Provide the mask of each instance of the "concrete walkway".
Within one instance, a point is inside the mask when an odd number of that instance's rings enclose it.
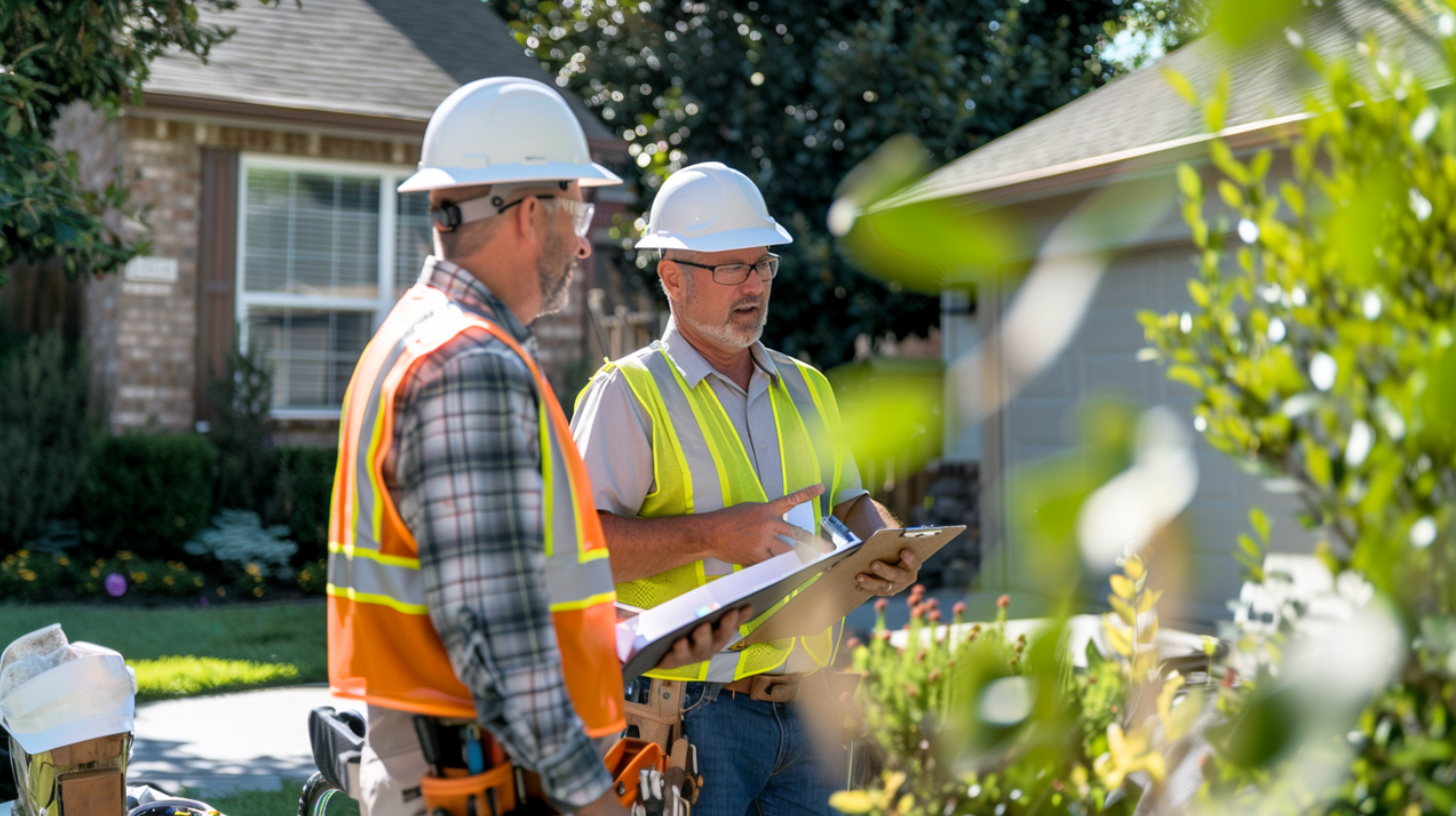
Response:
[[[187,786],[205,797],[243,789],[277,789],[282,782],[298,782],[315,772],[307,729],[307,714],[315,707],[327,705],[339,709],[363,710],[363,703],[335,698],[322,686],[310,686],[158,702],[138,706],[135,721],[135,745],[128,773],[128,784],[149,783],[170,792]]]

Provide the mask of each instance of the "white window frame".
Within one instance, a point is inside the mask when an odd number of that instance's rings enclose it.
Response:
[[[398,185],[411,174],[410,170],[389,164],[279,156],[268,154],[244,153],[239,157],[238,216],[236,241],[235,314],[241,346],[247,348],[249,327],[248,314],[250,307],[297,308],[339,311],[367,312],[372,315],[371,333],[377,329],[397,301],[395,285]],[[283,170],[374,177],[380,180],[378,267],[378,293],[376,298],[333,297],[282,293],[249,293],[245,286],[248,174],[251,169]],[[331,420],[340,418],[340,408],[285,408],[272,408],[271,416],[277,419]]]

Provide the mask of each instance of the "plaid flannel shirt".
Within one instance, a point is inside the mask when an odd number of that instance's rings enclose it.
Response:
[[[475,698],[479,721],[506,748],[513,760],[541,775],[548,794],[561,802],[580,807],[604,794],[613,783],[567,694],[544,581],[544,514],[537,387],[522,359],[501,341],[478,331],[466,331],[424,359],[396,396],[393,449],[383,473],[403,521],[416,538],[431,619],[448,652],[457,675]],[[431,257],[419,280],[444,292],[458,307],[490,319],[534,354],[536,344],[530,332],[473,274],[450,262]]]

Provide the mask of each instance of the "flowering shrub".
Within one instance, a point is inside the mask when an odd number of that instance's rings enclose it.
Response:
[[[994,622],[964,624],[962,604],[955,607],[951,626],[941,626],[936,600],[926,601],[919,586],[910,594],[911,622],[898,634],[884,630],[884,601],[877,602],[878,620],[870,643],[854,647],[853,666],[864,677],[859,697],[864,733],[870,734],[880,767],[864,788],[836,793],[830,804],[844,813],[901,816],[1133,813],[1143,789],[1166,778],[1163,751],[1188,733],[1203,706],[1203,687],[1190,688],[1176,672],[1162,678],[1155,647],[1158,593],[1147,588],[1144,563],[1135,555],[1123,561],[1123,573],[1113,576],[1112,612],[1100,621],[1111,653],[1104,655],[1090,642],[1085,652],[1086,668],[1075,668],[1067,644],[1068,629],[1053,620],[1033,636],[1007,634],[1007,599],[1002,597]]]
[[[144,560],[127,551],[118,552],[114,557],[82,561],[61,553],[39,553],[23,550],[0,559],[0,597],[10,601],[29,602],[130,595],[153,598],[178,598],[195,597],[204,591],[207,581],[203,574],[178,561]]]
[[[312,595],[322,595],[325,591],[327,580],[327,563],[323,558],[299,568],[298,574],[298,586],[304,593]]]

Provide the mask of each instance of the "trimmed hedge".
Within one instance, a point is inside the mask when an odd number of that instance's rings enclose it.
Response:
[[[87,413],[87,370],[84,354],[66,346],[59,334],[31,337],[0,356],[0,509],[0,554],[13,552],[46,531],[47,523],[70,512],[76,493],[81,459],[93,428]]]
[[[182,555],[182,545],[207,525],[211,518],[217,455],[212,445],[198,435],[151,432],[130,432],[121,436],[105,438],[95,445],[87,459],[78,497],[82,544],[90,552],[103,555],[126,549],[143,559],[172,560]]]
[[[300,546],[294,561],[296,565],[307,564],[327,557],[327,538],[332,486],[337,462],[336,448],[288,447],[276,449],[274,512],[269,515],[289,528],[291,539]]]

